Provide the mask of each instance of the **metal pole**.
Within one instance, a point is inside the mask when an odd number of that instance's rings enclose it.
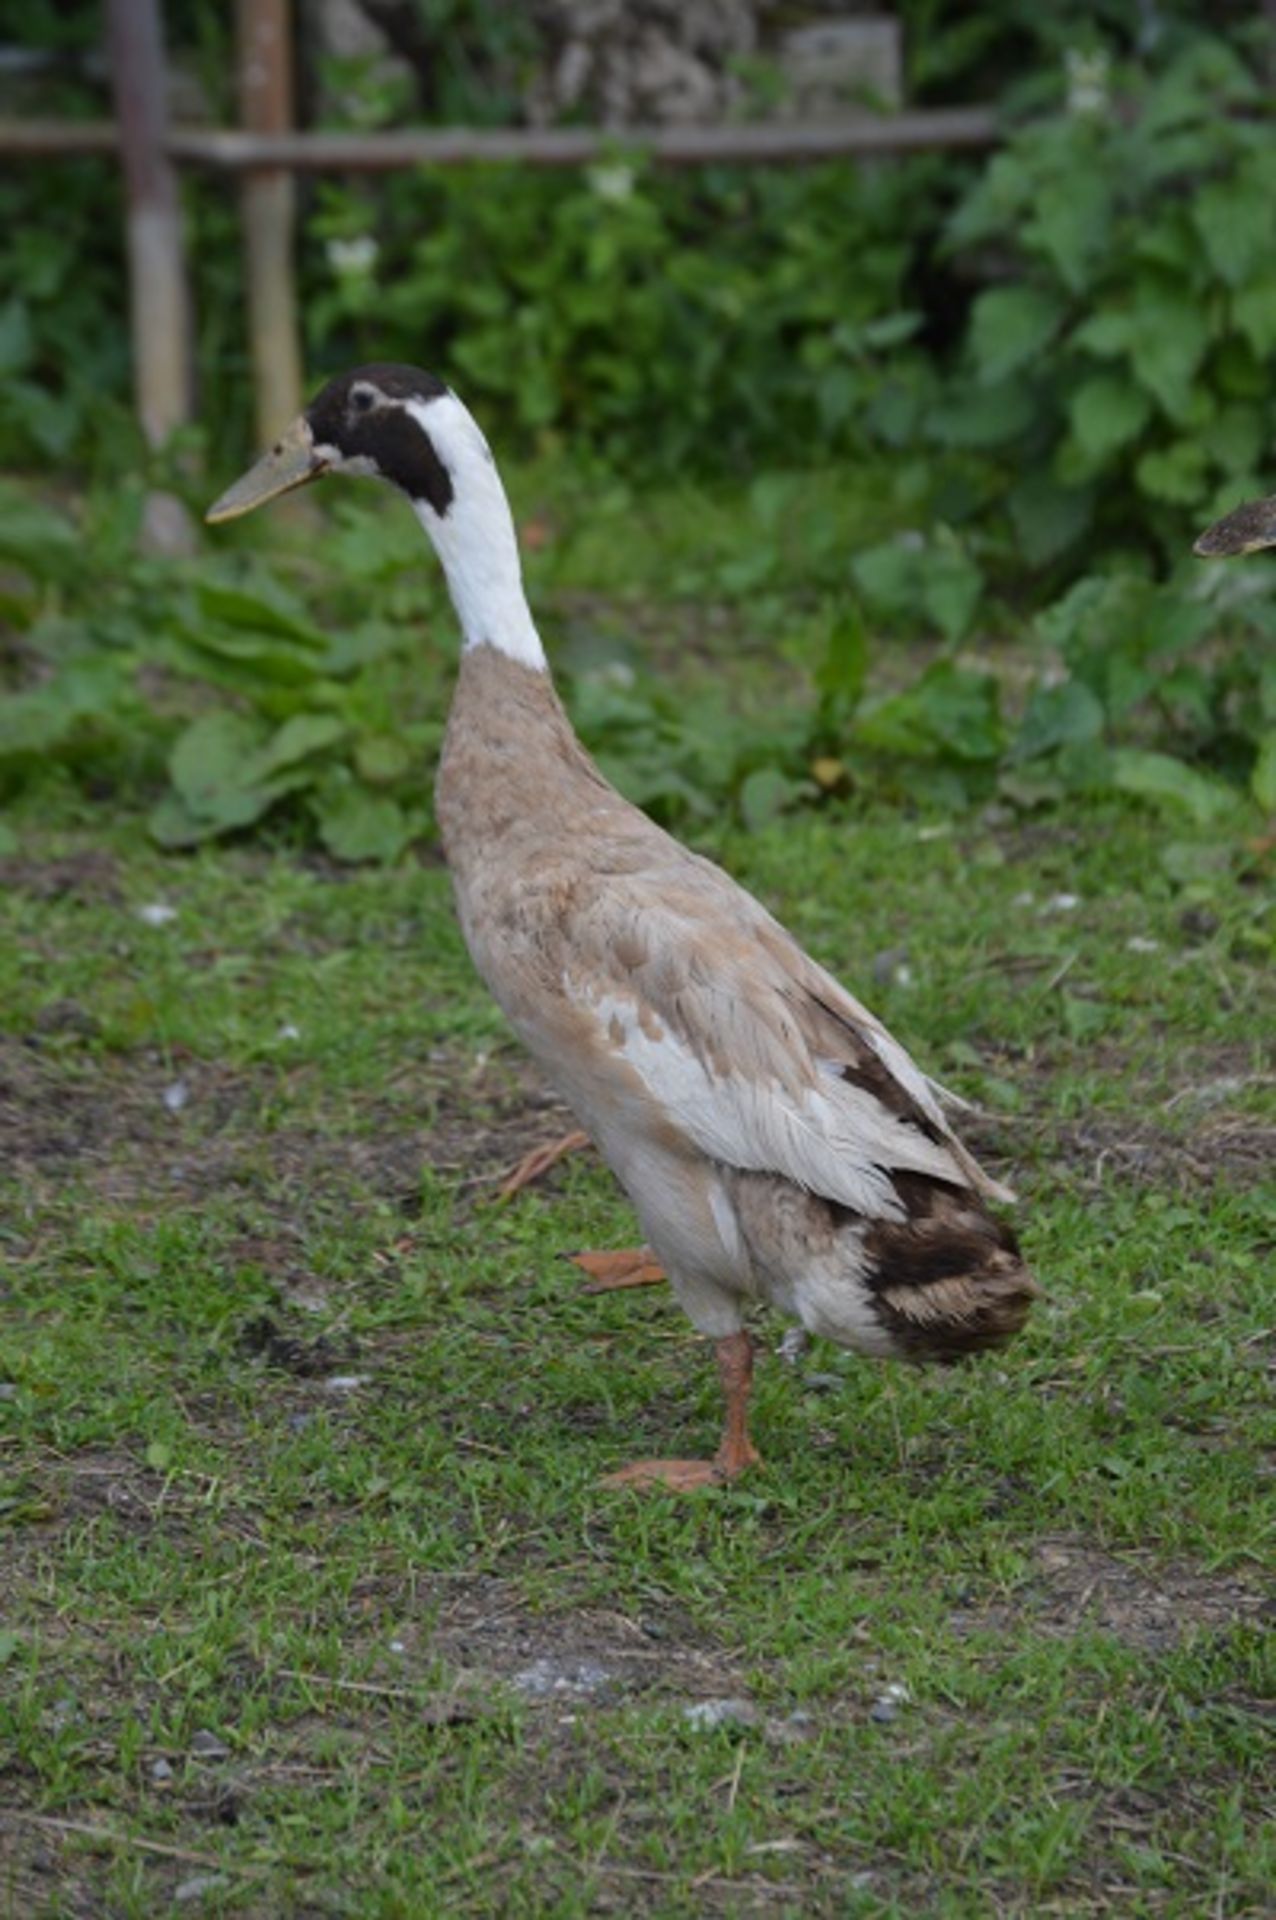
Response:
[[[191,368],[191,304],[184,269],[177,176],[167,150],[164,50],[158,0],[108,0],[107,21],[111,70],[127,196],[127,242],[134,383],[137,407],[144,432],[151,446],[159,446],[194,414]]]
[[[259,440],[268,444],[301,407],[302,374],[294,264],[295,184],[288,168],[276,165],[246,172],[242,188],[249,322]],[[275,136],[293,133],[291,0],[237,0],[236,21],[240,110],[248,134]]]

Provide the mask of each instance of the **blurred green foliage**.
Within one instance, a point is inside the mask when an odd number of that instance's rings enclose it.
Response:
[[[332,366],[375,357],[442,363],[476,408],[524,445],[571,435],[630,471],[711,470],[843,452],[860,443],[884,369],[911,349],[923,315],[908,307],[905,281],[924,231],[937,235],[945,164],[935,159],[853,173],[838,164],[796,170],[722,167],[664,177],[620,154],[585,171],[558,174],[506,168],[394,176],[375,191],[326,183],[309,228],[315,288],[304,309],[314,365]]]
[[[1161,71],[1111,70],[1099,59],[1072,84],[1084,97],[1074,111],[1034,118],[993,157],[950,220],[948,250],[997,276],[974,300],[957,374],[933,431],[941,443],[975,447],[1008,466],[1004,501],[1028,563],[1044,564],[1085,542],[1173,550],[1190,523],[1257,489],[1276,434],[1276,158],[1266,89],[1231,47],[1202,38]]]
[[[1206,35],[1186,7],[979,8],[905,0],[915,91],[975,95],[1002,80],[1008,139],[991,156],[659,173],[623,149],[580,172],[462,169],[305,188],[302,267],[309,359],[315,374],[371,357],[431,364],[457,382],[504,452],[575,470],[596,490],[617,473],[655,499],[700,484],[735,502],[727,550],[697,589],[769,605],[819,631],[808,705],[738,720],[655,686],[585,672],[574,692],[585,736],[633,797],[675,822],[731,806],[748,823],[869,781],[956,804],[995,792],[1025,808],[1112,785],[1205,817],[1243,786],[1269,811],[1276,802],[1276,681],[1257,664],[1273,637],[1253,576],[1173,572],[1197,525],[1264,481],[1276,432],[1276,170],[1261,38],[1224,6]],[[352,518],[317,574],[287,592],[247,560],[163,569],[133,551],[145,481],[185,486],[181,448],[148,458],[130,420],[116,168],[82,160],[9,171],[0,189],[0,463],[88,482],[89,510],[78,524],[16,489],[6,495],[0,645],[0,782],[59,758],[91,775],[104,742],[125,740],[145,781],[168,776],[153,828],[175,847],[276,817],[307,820],[340,857],[394,857],[428,819],[422,767],[440,722],[437,703],[404,729],[386,663],[413,644],[396,615],[368,619],[366,604],[433,611],[437,587],[405,589],[399,548],[379,545],[371,515]],[[224,471],[246,452],[248,403],[237,222],[225,185],[187,177],[207,460]],[[438,78],[440,111],[458,112],[476,72],[511,72],[521,52],[490,8],[431,0],[422,17],[469,54]],[[58,111],[101,110],[74,57],[92,42],[88,13],[30,20],[31,38],[55,50]],[[226,78],[227,23],[178,5],[170,19],[216,100]],[[1035,617],[1029,684],[1011,698],[973,642]],[[835,484],[799,503],[793,472],[891,474],[888,512],[848,511]],[[907,683],[870,697],[867,665],[877,637],[930,642]],[[366,70],[335,78],[373,123],[402,107]],[[786,519],[804,513],[804,578],[794,594]]]

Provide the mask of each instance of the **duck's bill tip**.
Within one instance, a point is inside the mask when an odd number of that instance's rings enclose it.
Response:
[[[1239,557],[1276,547],[1276,494],[1241,505],[1203,531],[1194,543],[1193,551],[1198,557],[1207,558]]]
[[[219,524],[241,517],[273,499],[313,482],[326,471],[325,463],[316,456],[309,426],[303,419],[290,427],[271,450],[264,455],[207,509],[204,517],[207,524]]]

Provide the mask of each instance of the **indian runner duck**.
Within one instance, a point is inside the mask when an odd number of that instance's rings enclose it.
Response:
[[[766,1300],[807,1330],[869,1355],[945,1361],[1003,1344],[1022,1327],[1037,1289],[1010,1228],[990,1207],[1014,1197],[984,1172],[954,1134],[936,1088],[882,1024],[725,871],[685,848],[609,785],[578,740],[559,700],[524,592],[514,521],[491,453],[476,420],[442,380],[412,367],[377,363],[334,377],[277,443],[208,510],[210,522],[226,521],[330,472],[378,477],[404,494],[441,561],[464,643],[437,779],[437,814],[463,932],[475,965],[514,1028],[618,1177],[691,1323],[714,1343],[727,1411],[722,1441],[713,1460],[639,1460],[608,1479],[686,1489],[733,1478],[758,1460],[747,1427],[753,1351],[744,1311]]]

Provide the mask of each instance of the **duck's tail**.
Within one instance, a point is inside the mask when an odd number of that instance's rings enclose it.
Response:
[[[976,1194],[923,1176],[895,1174],[894,1183],[908,1211],[906,1220],[873,1222],[863,1234],[864,1277],[876,1315],[899,1355],[917,1360],[947,1362],[1006,1344],[1023,1326],[1040,1289],[1021,1256],[1016,1236],[1008,1225],[986,1209]]]

